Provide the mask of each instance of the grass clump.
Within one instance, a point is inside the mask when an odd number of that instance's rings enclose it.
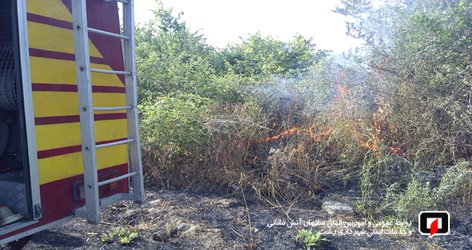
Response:
[[[420,181],[413,179],[408,185],[406,191],[399,196],[396,204],[395,209],[399,218],[406,219],[411,221],[415,221],[418,215],[422,211],[430,211],[435,210],[437,198],[435,189],[431,188],[429,183],[421,183]]]
[[[131,231],[124,228],[116,228],[116,229],[109,231],[111,232],[103,233],[101,236],[101,242],[105,244],[110,244],[116,242],[121,245],[127,245],[134,241],[138,236],[138,233],[134,232]]]
[[[305,249],[309,250],[315,247],[321,243],[321,241],[325,240],[322,235],[318,232],[314,232],[310,230],[302,230],[297,233],[295,240],[303,245]]]
[[[456,214],[462,214],[466,216],[472,214],[472,167],[471,169],[472,164],[468,161],[462,161],[452,167],[447,169],[441,180],[436,192],[437,194],[439,206],[444,209]]]

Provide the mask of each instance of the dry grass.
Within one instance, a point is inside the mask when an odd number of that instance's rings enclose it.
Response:
[[[408,187],[426,183],[409,183],[421,177],[434,173],[434,166],[440,165],[448,168],[470,154],[467,150],[468,140],[462,136],[467,132],[451,133],[452,127],[446,132],[441,132],[443,122],[437,122],[442,119],[454,119],[451,123],[455,130],[467,131],[467,123],[459,124],[456,118],[445,116],[438,119],[437,111],[428,109],[428,105],[419,106],[417,110],[410,107],[416,102],[407,98],[400,103],[396,99],[384,98],[369,106],[353,91],[344,91],[342,95],[337,95],[333,101],[316,111],[304,104],[303,98],[299,99],[301,103],[288,103],[289,107],[279,106],[271,100],[250,101],[242,105],[213,105],[203,115],[203,121],[208,132],[204,146],[197,148],[189,155],[173,155],[151,145],[144,145],[146,172],[149,180],[163,187],[205,190],[223,189],[238,195],[244,193],[247,199],[261,200],[277,207],[310,200],[317,194],[346,188],[358,190],[362,193],[362,206],[358,206],[358,211],[369,217],[391,214],[397,210],[392,204],[402,199],[405,205],[402,209],[410,213],[408,206],[412,192],[408,192]],[[455,197],[470,202],[470,186],[462,185],[450,194],[443,194],[442,201]],[[431,185],[430,189],[438,189],[440,174]],[[431,202],[438,205],[440,198],[436,197]],[[418,110],[422,110],[422,114],[415,114]],[[457,204],[463,208],[465,202]]]

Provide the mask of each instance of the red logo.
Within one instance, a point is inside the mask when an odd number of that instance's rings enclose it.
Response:
[[[440,220],[436,218],[430,225],[430,237],[431,237],[438,232],[438,221]]]
[[[419,214],[418,221],[418,228],[419,232],[423,235],[427,235],[430,237],[437,235],[448,235],[450,228],[450,214],[446,211],[424,211]]]

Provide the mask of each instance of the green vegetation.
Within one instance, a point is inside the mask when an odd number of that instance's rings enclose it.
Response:
[[[308,230],[302,230],[296,235],[295,239],[303,244],[303,245],[307,250],[311,249],[316,246],[321,242],[319,241],[325,240],[319,232],[315,232]]]
[[[190,31],[180,17],[162,6],[155,13],[155,20],[137,29],[138,81],[145,171],[150,182],[168,188],[219,189],[244,191],[248,198],[274,203],[311,199],[316,193],[349,188],[360,192],[362,198],[357,206],[358,212],[371,219],[384,216],[415,220],[419,210],[443,209],[466,216],[472,199],[472,68],[472,4],[469,0],[446,1],[433,0],[413,1],[382,1],[374,7],[369,0],[343,0],[336,12],[349,17],[349,34],[365,41],[365,45],[356,52],[351,52],[342,60],[328,52],[318,50],[311,40],[297,35],[290,43],[255,34],[221,50],[208,45],[200,34]]]
[[[107,233],[105,233],[101,235],[101,239],[102,243],[110,244],[114,242],[118,242],[121,245],[125,245],[129,244],[133,241],[139,236],[136,232],[132,232],[124,228],[117,228]]]
[[[385,2],[379,7],[373,8],[370,1],[345,1],[338,12],[351,17],[354,21],[349,24],[351,34],[366,41],[363,55],[357,59],[370,70],[364,84],[368,85],[375,98],[375,102],[382,112],[378,112],[379,134],[383,145],[398,147],[402,152],[394,158],[381,156],[365,160],[361,178],[361,188],[364,199],[363,204],[373,204],[368,211],[377,215],[387,213],[392,210],[399,216],[414,221],[418,211],[426,209],[446,209],[456,211],[465,205],[455,206],[450,203],[455,195],[462,197],[469,192],[469,185],[460,184],[460,191],[456,191],[449,185],[447,189],[451,191],[446,195],[440,183],[455,182],[448,173],[462,169],[461,176],[470,182],[470,161],[472,154],[471,140],[472,136],[472,94],[471,75],[472,51],[470,45],[472,41],[472,18],[469,13],[472,9],[471,1],[457,1],[453,3],[436,0]],[[391,178],[391,170],[402,178]]]

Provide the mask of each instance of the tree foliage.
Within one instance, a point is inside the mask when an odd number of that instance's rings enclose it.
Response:
[[[180,14],[176,17],[173,16],[172,10],[161,7],[155,13],[155,19],[142,27],[138,27],[136,34],[138,75],[139,95],[141,100],[155,101],[157,97],[168,94],[191,93],[206,96],[214,94],[213,91],[218,91],[217,86],[213,86],[211,82],[215,71],[211,60],[215,51],[204,43],[202,36],[189,30],[184,23],[180,19]]]
[[[296,36],[292,42],[283,42],[270,37],[262,37],[260,33],[257,33],[244,40],[239,44],[229,46],[223,51],[224,69],[223,73],[231,73],[248,77],[253,77],[257,76],[261,77],[284,76],[292,76],[307,73],[311,67],[321,59],[325,55],[324,52],[317,52],[311,39],[306,39],[300,35]]]
[[[190,93],[213,99],[220,99],[231,98],[238,94],[236,83],[245,85],[255,83],[254,79],[261,80],[270,78],[275,75],[292,75],[305,73],[324,56],[324,53],[317,51],[311,39],[306,39],[301,36],[296,36],[292,42],[283,42],[270,37],[263,37],[259,34],[253,35],[239,44],[229,46],[223,50],[219,50],[207,45],[202,35],[191,31],[181,19],[181,13],[175,15],[171,9],[166,9],[161,5],[155,12],[155,19],[145,25],[138,28],[136,34],[139,94],[140,100],[153,101],[160,96],[169,94]]]
[[[472,16],[470,15],[472,8],[470,1],[439,1],[435,0],[415,1],[406,0],[390,1],[382,1],[375,9],[368,0],[357,1],[345,0],[343,6],[338,8],[338,12],[349,16],[352,20],[348,24],[349,29],[356,35],[366,41],[365,54],[362,61],[370,68],[371,73],[367,83],[377,91],[377,101],[389,106],[390,120],[396,123],[404,147],[409,149],[410,157],[415,158],[426,165],[453,163],[462,158],[469,157],[472,152],[469,139],[472,131],[471,96],[471,70]]]
[[[376,105],[381,108],[383,119],[389,122],[390,130],[381,132],[395,137],[384,136],[386,145],[394,138],[402,150],[404,159],[411,164],[415,174],[406,189],[399,188],[395,191],[400,194],[396,210],[402,214],[409,213],[408,219],[417,214],[418,207],[414,208],[414,200],[426,201],[432,207],[436,206],[439,198],[430,198],[429,189],[437,188],[425,175],[430,172],[437,172],[445,167],[449,171],[455,165],[472,159],[472,6],[472,2],[465,0],[447,1],[437,0],[403,0],[389,1],[343,0],[337,11],[349,17],[348,28],[351,35],[363,39],[366,45],[362,50],[360,60],[369,73],[364,82],[372,90]],[[369,192],[375,190],[379,193],[386,190],[376,186],[370,187]],[[449,206],[443,200],[443,209],[453,210],[458,208]],[[377,173],[377,177],[385,176],[389,168]],[[383,183],[396,184],[382,178]],[[412,192],[416,189],[424,194]]]
[[[268,81],[275,75],[292,76],[307,73],[324,55],[316,49],[311,40],[297,35],[292,42],[283,42],[271,37],[263,37],[258,34],[252,36],[238,44],[229,46],[225,49],[217,49],[208,45],[202,35],[191,31],[181,17],[181,13],[176,14],[170,9],[164,8],[161,3],[155,13],[155,19],[136,29],[138,83],[144,151],[147,159],[152,159],[153,168],[170,169],[180,169],[186,166],[196,169],[205,162],[216,157],[208,154],[208,149],[215,145],[215,134],[230,139],[236,135],[227,131],[219,131],[223,128],[231,128],[238,132],[238,137],[244,137],[244,133],[255,133],[254,124],[260,124],[256,121],[258,106],[250,106],[250,87],[254,87]],[[234,147],[238,148],[242,145],[237,143]],[[245,118],[247,122],[239,124]]]

